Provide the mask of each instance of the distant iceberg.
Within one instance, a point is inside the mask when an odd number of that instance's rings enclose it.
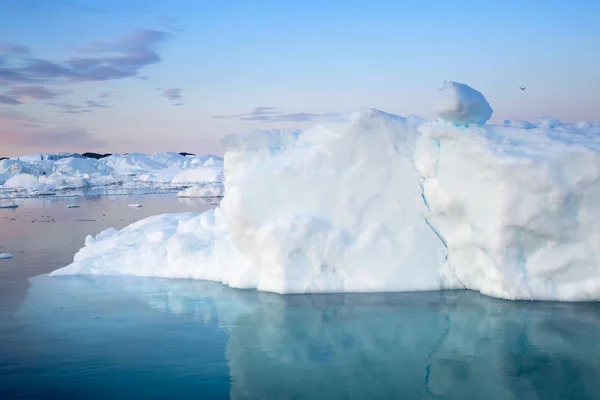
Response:
[[[512,299],[579,301],[600,300],[600,124],[583,123],[571,124],[544,118],[534,123],[506,122],[501,126],[482,124],[491,117],[491,108],[482,94],[465,85],[451,83],[444,88],[441,101],[439,121],[424,121],[415,117],[405,118],[371,109],[358,110],[337,120],[299,132],[273,131],[224,138],[225,195],[217,209],[200,214],[166,214],[141,220],[119,231],[111,229],[86,239],[86,245],[75,256],[73,263],[52,275],[73,274],[132,275],[208,279],[235,287],[285,293],[410,291],[468,288],[495,297]]]
[[[122,191],[134,191],[140,189],[178,191],[194,185],[208,184],[222,186],[223,178],[223,158],[211,155],[203,156],[185,155],[167,152],[153,154],[131,153],[123,155],[111,155],[97,159],[85,157],[72,153],[46,154],[35,154],[9,159],[0,160],[0,198],[12,198],[62,194],[74,190],[84,190],[92,188],[118,188]]]

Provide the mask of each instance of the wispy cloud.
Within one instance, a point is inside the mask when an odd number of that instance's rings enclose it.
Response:
[[[159,89],[161,91],[161,95],[168,99],[172,101],[181,100],[183,97],[183,89],[179,88],[165,88],[161,90],[160,87]]]
[[[243,114],[221,115],[213,115],[212,117],[216,119],[243,119],[262,116],[269,115],[279,115],[281,114],[276,107],[255,107],[251,112]]]
[[[105,147],[106,141],[94,138],[86,129],[78,127],[68,126],[45,126],[34,120],[28,119],[17,113],[12,113],[0,112],[0,142],[7,147],[38,148],[43,148],[63,150],[64,148],[96,149]]]
[[[62,113],[73,114],[77,114],[90,113],[91,111],[83,106],[70,104],[68,103],[63,103],[49,102],[45,104],[56,108]]]
[[[98,42],[92,43],[77,50],[80,55],[61,61],[55,61],[37,58],[24,53],[25,46],[19,54],[19,44],[4,48],[0,48],[0,56],[8,54],[13,55],[0,69],[0,85],[7,85],[25,83],[68,83],[90,81],[104,81],[139,76],[140,70],[149,65],[159,63],[161,59],[157,51],[159,44],[165,41],[170,35],[166,32],[150,30],[139,30],[119,40],[108,42]]]
[[[13,98],[15,97],[0,94],[0,104],[9,105],[19,105],[23,103],[17,99]]]
[[[336,116],[338,114],[332,113],[325,113],[323,114],[298,112],[300,113],[284,113],[273,107],[256,107],[251,112],[243,114],[223,115],[213,115],[212,117],[216,119],[235,119],[243,121],[281,122],[311,122]]]
[[[28,55],[31,53],[31,49],[28,47],[23,45],[11,43],[0,43],[0,53],[8,55]]]
[[[32,99],[43,100],[47,100],[55,98],[57,95],[57,93],[46,88],[42,86],[15,86],[11,87],[7,93],[8,95],[16,98],[23,97],[27,97]]]
[[[98,102],[90,100],[86,101],[86,106],[90,108],[107,108],[110,106],[108,106],[103,103]]]
[[[113,94],[110,92],[103,92],[98,95],[98,98],[107,98],[111,96]]]

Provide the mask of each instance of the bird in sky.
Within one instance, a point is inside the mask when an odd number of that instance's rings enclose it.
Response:
[[[519,86],[519,87],[521,90],[522,91],[523,91],[527,88],[523,87]]]

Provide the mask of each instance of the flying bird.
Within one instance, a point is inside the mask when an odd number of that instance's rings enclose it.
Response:
[[[527,88],[523,87],[519,86],[519,87],[521,90],[522,91],[523,91]]]

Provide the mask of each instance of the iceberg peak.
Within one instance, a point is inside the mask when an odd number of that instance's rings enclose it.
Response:
[[[443,86],[440,90],[435,110],[438,117],[442,120],[460,125],[477,124],[484,125],[491,117],[493,110],[482,93],[465,84],[452,81],[445,81]]]

